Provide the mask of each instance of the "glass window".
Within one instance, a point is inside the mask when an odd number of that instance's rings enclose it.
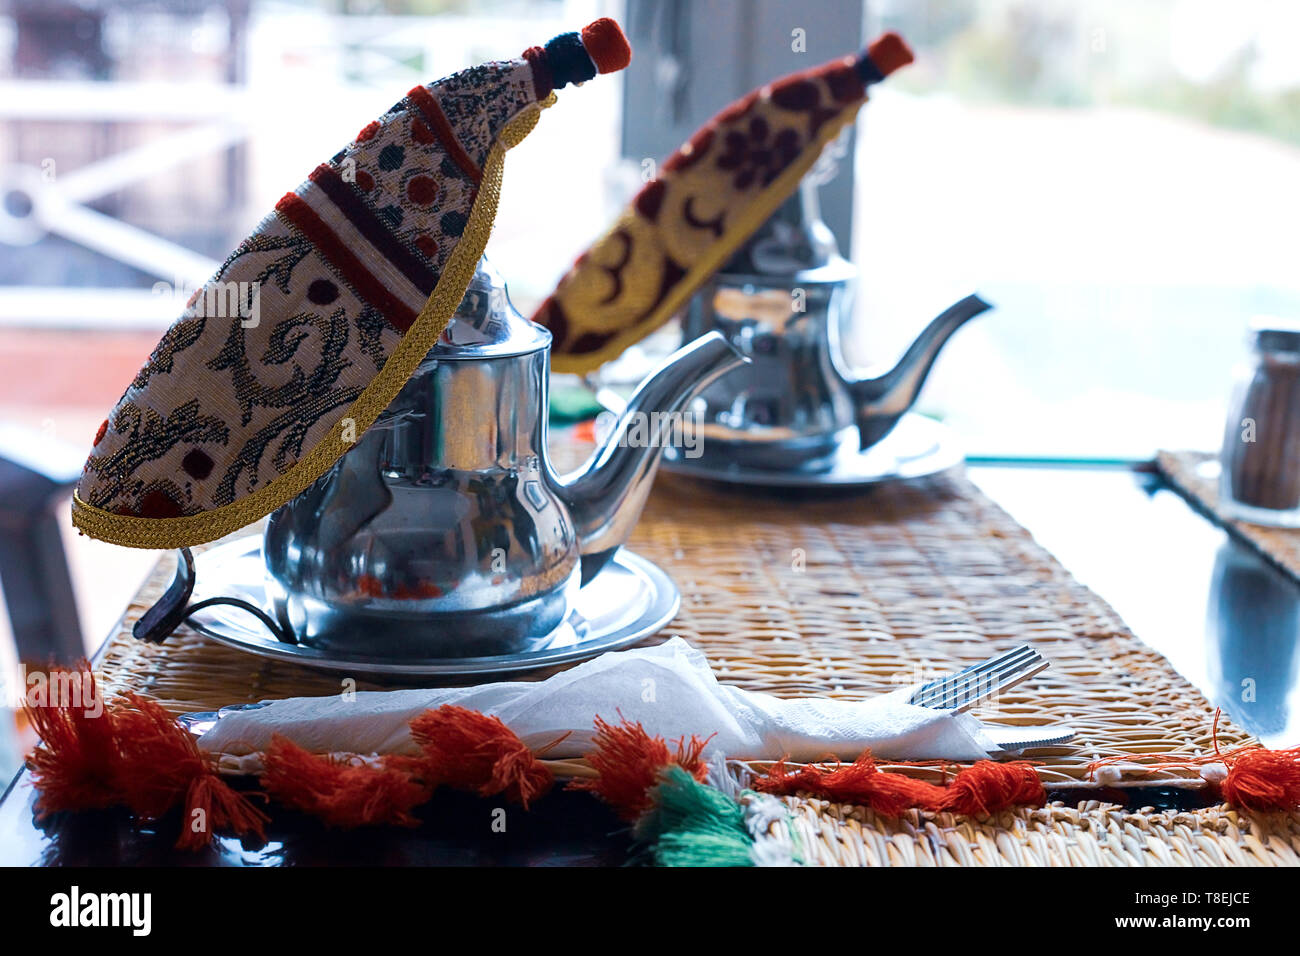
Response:
[[[1251,0],[1225,5],[1204,0],[1027,2],[1020,0],[875,0],[868,4],[868,32],[896,28],[917,48],[918,61],[880,86],[859,120],[854,256],[862,269],[857,359],[892,359],[927,317],[976,287],[999,306],[960,332],[941,357],[920,404],[961,430],[973,454],[1147,458],[1156,447],[1218,447],[1234,359],[1244,351],[1244,326],[1258,313],[1300,317],[1297,224],[1300,207],[1300,5]]]

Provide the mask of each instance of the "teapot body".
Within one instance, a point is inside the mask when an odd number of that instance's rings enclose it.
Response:
[[[546,453],[550,333],[515,312],[500,278],[483,260],[454,318],[392,403],[351,449],[308,489],[271,515],[262,541],[268,592],[283,631],[308,646],[351,657],[409,660],[513,655],[586,634],[589,625],[572,611],[578,589],[596,577],[620,548],[640,516],[675,418],[705,388],[746,361],[719,335],[706,336],[673,355],[639,387],[613,434],[581,470],[563,477],[554,474]]]
[[[484,261],[451,325],[382,415],[323,477],[271,516],[262,542],[267,584],[278,618],[302,643],[332,652],[398,659],[484,656],[519,652],[548,637],[566,618],[579,583],[579,543],[570,512],[546,479],[545,457],[549,334],[518,316],[510,305],[503,284]]]
[[[732,467],[782,470],[827,467],[842,443],[852,436],[855,425],[855,404],[839,352],[841,326],[850,320],[857,269],[839,254],[835,236],[820,217],[815,180],[810,176],[692,299],[683,322],[685,340],[716,330],[751,363],[719,381],[703,394],[701,456],[693,463],[713,469]]]
[[[684,338],[689,339],[716,330],[751,361],[704,391],[695,407],[701,410],[702,453],[711,467],[773,468],[815,467],[829,460],[855,429],[854,403],[838,352],[840,330],[850,313],[855,267],[838,257],[826,265],[785,278],[768,275],[718,274],[691,301],[684,323]]]
[[[303,643],[328,650],[385,657],[450,657],[504,654],[526,649],[530,641],[546,636],[563,622],[578,584],[579,548],[571,516],[542,478],[547,352],[464,363],[433,358],[422,366],[380,421],[318,482],[271,517],[264,539],[264,556],[279,614]],[[463,427],[471,414],[476,427]]]
[[[749,367],[716,383],[704,394],[702,453],[689,463],[713,471],[727,468],[814,471],[830,469],[837,454],[852,440],[861,451],[884,439],[915,401],[941,348],[962,324],[991,307],[976,295],[969,295],[944,311],[924,328],[893,367],[878,373],[853,369],[841,346],[852,327],[852,297],[858,274],[856,268],[839,254],[834,235],[819,216],[814,179],[806,177],[797,190],[692,300],[683,326],[687,340],[715,330],[750,361]]]

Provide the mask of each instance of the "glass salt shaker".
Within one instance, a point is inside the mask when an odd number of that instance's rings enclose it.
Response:
[[[1249,328],[1250,356],[1237,370],[1221,456],[1220,505],[1228,515],[1251,523],[1284,527],[1300,527],[1300,322],[1269,318],[1255,320]]]

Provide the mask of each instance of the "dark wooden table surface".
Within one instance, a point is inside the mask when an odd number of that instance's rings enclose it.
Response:
[[[1297,632],[1300,628],[1300,587],[1198,514],[1154,475],[1125,467],[1019,467],[979,464],[971,466],[969,475],[1085,583],[1110,602],[1133,629],[1240,724],[1274,747],[1300,743]],[[32,819],[32,790],[21,775],[0,802],[0,865],[459,865],[618,865],[627,862],[631,839],[622,824],[590,796],[557,791],[528,811],[508,810],[504,834],[493,829],[490,801],[441,793],[422,811],[419,828],[332,832],[310,819],[277,812],[265,846],[246,846],[227,838],[202,854],[178,853],[171,848],[178,821],[163,820],[156,829],[139,831],[122,812],[82,814],[37,826]],[[1256,682],[1253,700],[1243,700],[1242,681]]]

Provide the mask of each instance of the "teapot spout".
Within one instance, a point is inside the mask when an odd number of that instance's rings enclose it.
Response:
[[[860,438],[860,447],[864,450],[884,438],[900,419],[913,405],[940,351],[954,332],[970,319],[993,307],[975,294],[971,294],[951,306],[933,320],[907,350],[894,368],[877,377],[860,378],[849,383],[855,404],[855,416]]]
[[[584,584],[594,578],[626,540],[641,514],[665,448],[685,436],[700,440],[696,425],[684,411],[691,401],[720,376],[749,361],[719,333],[714,331],[695,339],[675,352],[637,388],[610,434],[584,467],[569,475],[557,478],[548,463],[544,473],[552,491],[566,504],[574,523],[581,554],[581,577]]]

